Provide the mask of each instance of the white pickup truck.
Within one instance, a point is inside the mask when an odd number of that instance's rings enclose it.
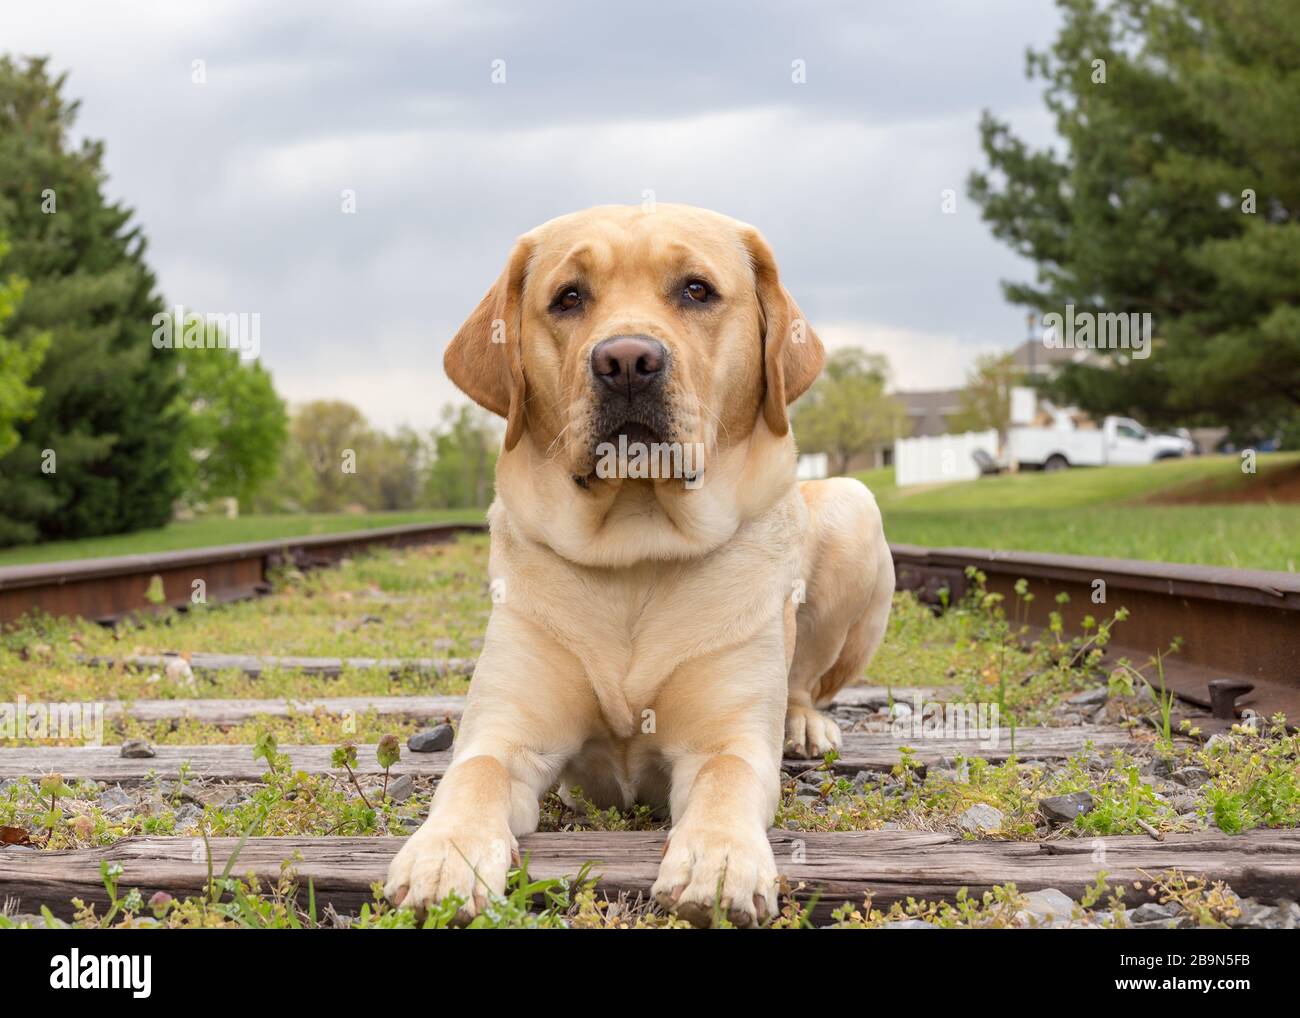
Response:
[[[1101,428],[1080,428],[1065,415],[1059,415],[1052,427],[1013,426],[1008,430],[1007,458],[1021,467],[1040,468],[1050,471],[1076,466],[1136,465],[1190,454],[1196,450],[1190,439],[1174,435],[1151,433],[1135,420],[1113,416],[1105,417]]]

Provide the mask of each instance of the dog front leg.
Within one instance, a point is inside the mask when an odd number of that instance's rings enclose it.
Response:
[[[725,753],[704,758],[687,759],[673,769],[673,783],[685,780],[690,769],[695,771],[683,812],[674,824],[652,892],[658,904],[698,926],[713,925],[722,915],[735,926],[750,927],[777,913],[778,872],[766,833],[774,812],[774,777],[763,781],[750,763],[738,756]]]
[[[776,913],[778,872],[767,835],[779,800],[782,721],[786,693],[781,629],[777,626],[740,649],[680,670],[661,698],[666,707],[659,712],[660,731],[671,774],[670,802],[673,824],[653,892],[658,904],[701,927],[725,916],[735,926],[753,926]]]
[[[484,909],[488,896],[503,893],[510,865],[518,860],[517,836],[537,829],[540,796],[553,784],[565,762],[581,744],[596,704],[579,677],[575,682],[573,658],[538,633],[534,627],[493,615],[475,676],[452,762],[433,796],[427,821],[407,841],[390,865],[384,892],[389,901],[421,911],[453,894],[462,901],[457,919],[464,922]]]
[[[528,782],[515,778],[505,760],[509,753],[475,755],[451,766],[436,791],[427,821],[408,840],[391,863],[384,893],[391,902],[421,911],[453,894],[463,901],[458,919],[467,920],[484,908],[488,894],[502,894],[510,866],[518,860],[517,834],[536,828],[539,795]]]

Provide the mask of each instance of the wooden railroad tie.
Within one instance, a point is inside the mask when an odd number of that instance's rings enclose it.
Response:
[[[1143,835],[1032,842],[965,841],[940,832],[878,831],[834,833],[770,832],[779,871],[804,900],[819,894],[816,914],[823,919],[845,901],[859,906],[867,895],[879,909],[908,898],[952,900],[961,888],[976,896],[993,886],[1013,882],[1021,892],[1055,887],[1076,900],[1104,873],[1111,887],[1127,885],[1126,902],[1133,908],[1149,899],[1134,888],[1171,869],[1227,882],[1238,894],[1268,901],[1294,897],[1300,882],[1300,831],[1260,829],[1232,837],[1217,831],[1170,836],[1160,844]],[[72,897],[104,904],[100,862],[121,864],[120,889],[138,888],[146,898],[160,890],[177,897],[202,893],[210,871],[202,840],[189,837],[131,837],[104,848],[61,851],[0,851],[0,885],[22,912],[46,903],[58,916],[70,915]],[[403,839],[390,837],[249,838],[239,853],[231,875],[255,875],[263,887],[276,885],[284,862],[289,859],[304,896],[310,880],[319,910],[331,903],[339,913],[353,912],[371,897]],[[647,895],[659,868],[664,832],[537,833],[520,838],[521,851],[529,855],[529,873],[536,878],[574,876],[589,861],[601,894]],[[211,838],[212,869],[220,875],[240,839]]]
[[[110,701],[105,704],[105,719],[125,717],[145,722],[188,719],[220,727],[236,725],[259,717],[286,717],[294,714],[361,715],[372,712],[379,716],[418,720],[459,718],[464,710],[466,697],[449,695],[396,695],[311,698],[301,699],[208,699],[144,699],[132,701]],[[912,703],[917,696],[928,702],[945,702],[957,694],[953,689],[934,687],[902,687],[855,686],[842,689],[835,699],[835,705],[853,708],[879,708],[891,702]]]
[[[179,780],[183,767],[188,778],[221,781],[260,781],[268,770],[265,760],[254,758],[251,745],[158,745],[152,758],[123,758],[117,746],[87,747],[28,747],[0,749],[0,779],[56,773],[68,777],[135,785],[155,778]],[[910,759],[924,767],[959,756],[1001,763],[1013,755],[1022,760],[1067,758],[1089,747],[1102,752],[1142,745],[1127,728],[1115,727],[1028,728],[998,731],[996,739],[909,739],[886,734],[848,732],[833,771],[850,774],[860,771],[888,771],[900,763],[904,747],[911,748]],[[404,752],[391,773],[440,778],[451,760],[451,751],[428,753]],[[289,756],[293,769],[313,773],[335,772],[331,764],[333,745],[285,745],[279,750]],[[357,774],[383,773],[377,761],[374,744],[357,746]],[[800,771],[819,767],[820,760],[787,759],[786,769]]]

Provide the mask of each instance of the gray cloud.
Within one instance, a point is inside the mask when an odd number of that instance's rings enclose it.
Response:
[[[1051,137],[1036,86],[1023,78],[1023,50],[1048,42],[1058,19],[1046,0],[915,3],[662,3],[649,7],[572,2],[541,4],[375,2],[328,7],[309,3],[113,4],[84,0],[0,10],[0,38],[11,52],[48,53],[83,102],[80,130],[106,140],[111,192],[138,209],[165,295],[200,310],[261,312],[263,357],[282,391],[296,400],[327,396],[354,400],[376,423],[431,425],[442,402],[458,397],[439,369],[440,349],[498,271],[513,236],[554,215],[601,202],[636,202],[650,188],[659,200],[702,204],[755,223],[766,232],[806,313],[835,342],[865,342],[889,354],[905,387],[951,384],[974,352],[1019,340],[1022,317],[1002,300],[997,280],[1031,271],[992,239],[963,193],[965,176],[980,160],[975,127],[981,108],[992,108],[1040,143]],[[939,212],[944,187],[958,191],[956,215]],[[356,191],[358,214],[342,215],[340,192]],[[807,84],[791,83],[791,60],[806,61]],[[191,83],[191,63],[206,61],[207,84]],[[490,83],[493,60],[505,60],[506,84]]]

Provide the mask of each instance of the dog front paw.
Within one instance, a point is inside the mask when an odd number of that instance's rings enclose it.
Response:
[[[777,913],[778,875],[773,854],[765,835],[742,836],[727,830],[682,828],[671,833],[652,893],[660,907],[673,912],[698,927],[711,926],[722,916],[735,926],[752,927]]]
[[[402,846],[390,865],[384,891],[385,897],[396,906],[410,907],[423,916],[428,908],[454,894],[462,903],[456,915],[456,922],[467,922],[484,909],[489,895],[499,895],[504,892],[508,870],[518,858],[517,842],[507,829],[497,832],[476,830],[471,823],[452,827],[427,823]]]
[[[786,749],[793,756],[811,758],[820,757],[832,749],[837,750],[842,746],[842,737],[838,724],[827,715],[810,706],[792,704],[787,708],[786,723]]]

